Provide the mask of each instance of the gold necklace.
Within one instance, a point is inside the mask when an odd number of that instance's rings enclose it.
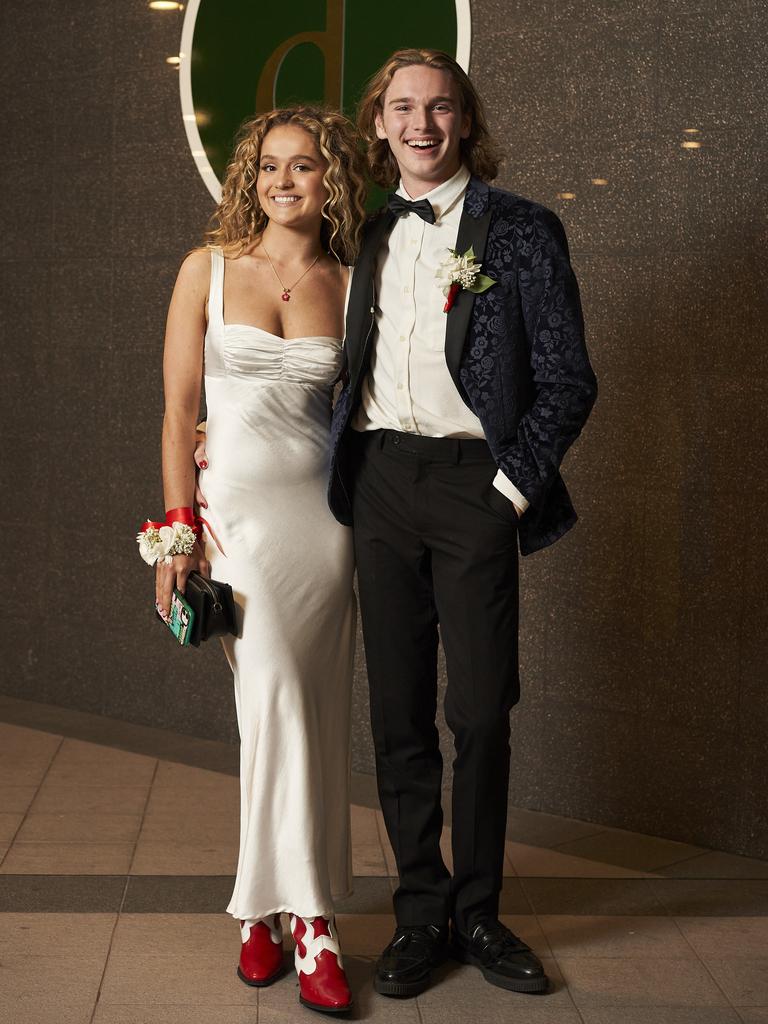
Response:
[[[262,246],[271,268],[283,291],[281,297],[283,301],[289,301],[291,296],[291,292],[314,266],[318,261],[323,252],[319,253],[311,263],[294,283],[291,287],[286,287],[282,281],[266,248],[262,240]]]

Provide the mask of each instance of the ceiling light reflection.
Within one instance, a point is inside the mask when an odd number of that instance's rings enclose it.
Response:
[[[556,193],[556,198],[563,200],[572,200],[576,198],[576,194],[571,191],[563,191]]]
[[[702,144],[700,141],[686,140],[681,143],[681,148],[688,149],[696,149],[701,148]]]
[[[604,186],[608,184],[608,180],[604,178],[592,178],[590,180],[592,185],[599,186]]]
[[[184,9],[184,4],[176,1],[177,0],[149,0],[148,7],[153,10],[160,10],[165,11],[172,10],[176,10],[180,11]]]
[[[181,60],[180,56],[176,55],[174,56],[170,56],[166,58],[166,63],[170,65],[178,67],[180,64]]]

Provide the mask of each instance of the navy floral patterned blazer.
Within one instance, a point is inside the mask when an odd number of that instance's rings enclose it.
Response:
[[[446,320],[445,361],[462,398],[479,419],[496,464],[531,503],[519,522],[519,545],[524,556],[557,541],[576,521],[576,514],[558,468],[562,459],[583,428],[596,398],[597,387],[586,349],[578,288],[570,263],[565,232],[556,214],[535,203],[472,178],[467,189],[457,237],[457,252],[464,253],[471,245],[484,273],[497,283],[480,295],[461,290]],[[347,313],[345,384],[334,409],[331,431],[330,507],[339,522],[352,526],[348,456],[349,423],[360,401],[361,386],[368,369],[375,326],[374,274],[380,244],[394,223],[394,216],[384,209],[367,223],[361,253],[355,268]]]

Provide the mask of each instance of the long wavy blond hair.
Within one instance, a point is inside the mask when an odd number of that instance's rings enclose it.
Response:
[[[397,50],[370,80],[358,107],[358,129],[368,147],[367,156],[370,176],[375,183],[386,189],[393,188],[399,177],[398,166],[386,139],[380,140],[376,134],[375,116],[383,113],[383,97],[397,71],[408,66],[421,65],[447,72],[458,88],[463,113],[471,114],[471,127],[469,137],[461,140],[460,147],[462,160],[472,174],[485,181],[492,181],[498,174],[500,159],[499,151],[489,131],[482,101],[469,77],[454,59],[442,51],[423,48]]]
[[[327,165],[323,180],[328,195],[322,211],[321,243],[324,249],[345,264],[354,264],[358,251],[361,230],[365,219],[365,162],[353,124],[340,113],[308,106],[273,110],[246,120],[240,127],[234,152],[228,165],[222,187],[222,198],[210,221],[205,237],[208,245],[221,246],[226,256],[237,257],[260,236],[269,221],[259,202],[256,186],[262,143],[268,132],[276,127],[290,124],[302,128],[312,136]]]

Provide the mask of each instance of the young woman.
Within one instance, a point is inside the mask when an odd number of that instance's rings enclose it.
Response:
[[[161,615],[168,612],[174,585],[183,590],[189,571],[196,570],[232,584],[240,615],[239,634],[223,643],[233,672],[241,748],[241,829],[237,877],[228,912],[241,922],[243,942],[238,974],[248,985],[267,986],[283,972],[281,912],[290,913],[302,1004],[324,1012],[342,1012],[352,1004],[333,920],[334,901],[350,891],[349,790],[349,713],[355,620],[351,531],[335,522],[326,502],[332,389],[341,369],[345,301],[364,211],[364,167],[352,126],[343,116],[305,107],[262,114],[243,124],[206,246],[188,256],[180,269],[169,310],[164,359],[163,476],[165,507],[193,516],[195,427],[203,381],[207,408],[207,463],[201,478],[209,536],[188,556],[176,555],[170,565],[157,563],[156,596]]]

